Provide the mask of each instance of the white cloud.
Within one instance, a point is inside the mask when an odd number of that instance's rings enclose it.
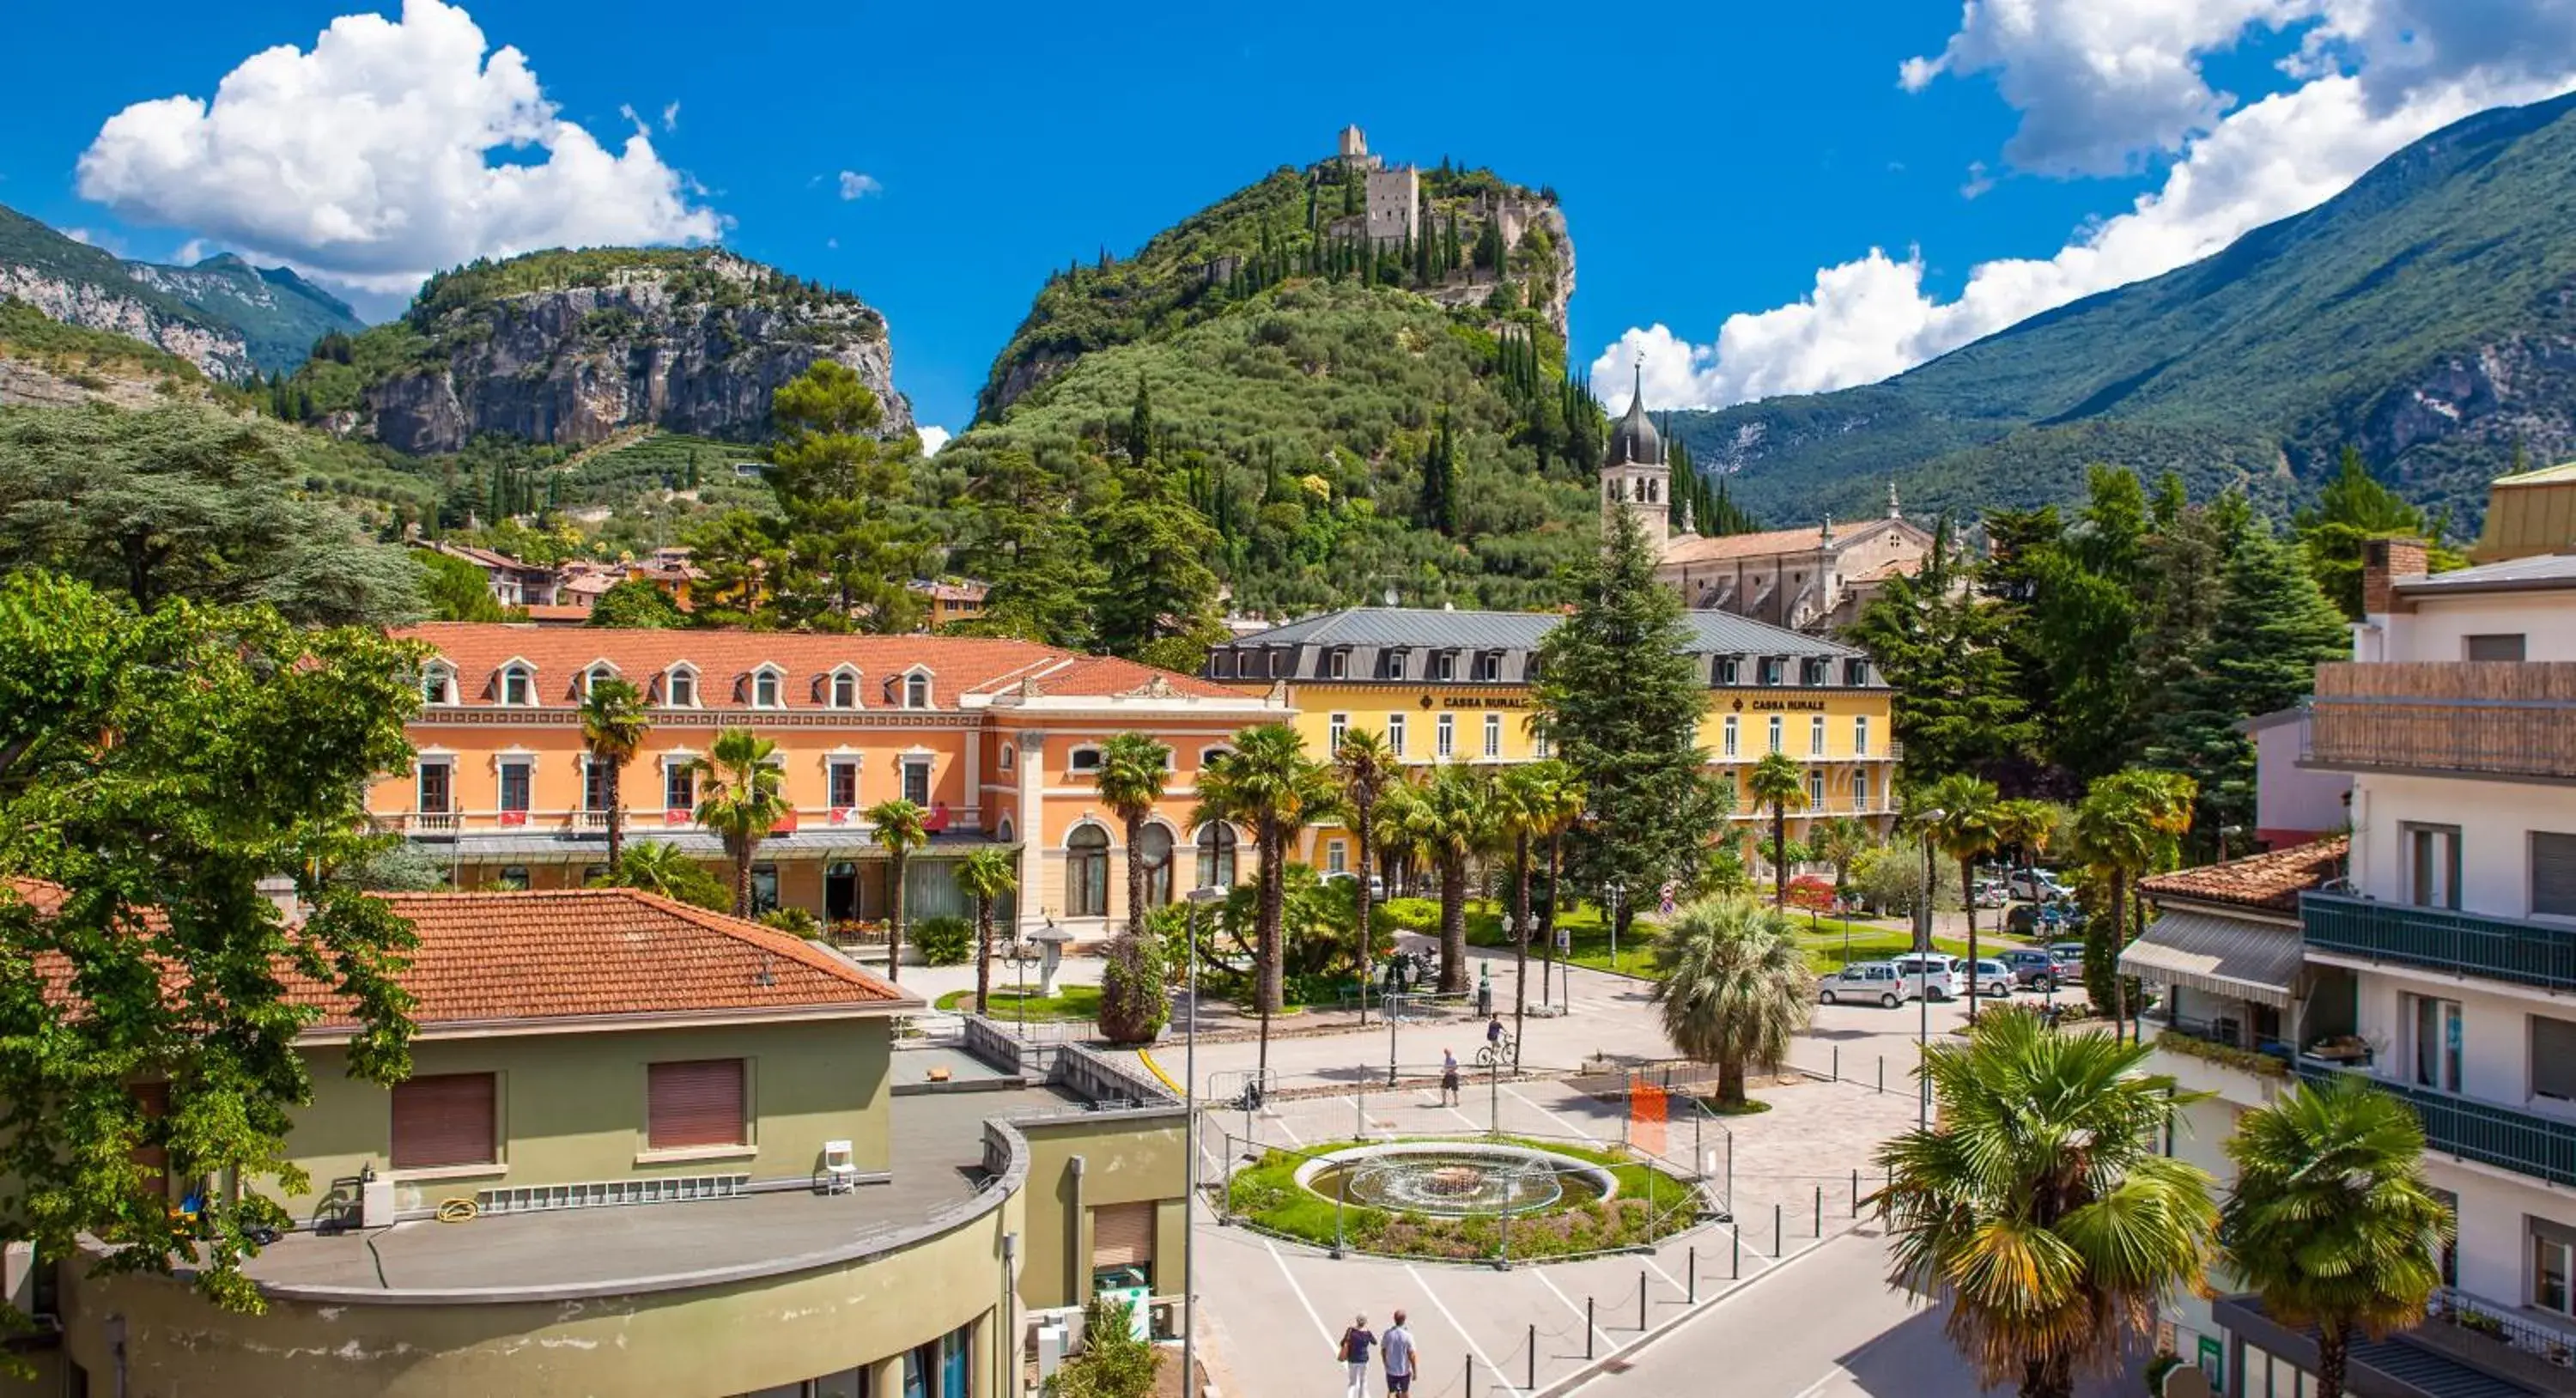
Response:
[[[951,440],[952,434],[943,427],[927,424],[919,424],[916,429],[921,439],[923,455],[935,455]]]
[[[673,100],[664,107],[661,118],[662,128],[667,132],[675,130],[682,104],[677,100]]]
[[[838,174],[839,197],[845,201],[852,201],[882,192],[882,184],[873,177],[864,173],[844,170]]]
[[[405,0],[399,21],[370,13],[336,18],[307,51],[282,45],[251,56],[222,78],[211,102],[184,94],[136,104],[109,118],[79,162],[79,190],[133,222],[188,227],[211,241],[372,291],[405,292],[432,271],[480,256],[501,256],[545,247],[704,241],[721,235],[722,219],[693,201],[683,177],[660,160],[640,125],[614,152],[556,111],[521,52],[507,45],[493,51],[466,11],[432,0]]]
[[[2026,114],[2014,146],[2030,145],[2063,170],[2082,160],[2127,159],[2180,144],[2160,186],[2118,214],[2080,227],[2053,257],[1978,263],[1957,298],[1941,302],[1924,293],[1921,255],[1879,251],[1819,271],[1808,294],[1790,305],[1727,317],[1713,344],[1696,344],[1661,325],[1627,331],[1593,363],[1614,409],[1625,406],[1630,362],[1643,353],[1650,403],[1712,406],[1873,382],[2085,295],[2161,274],[2219,250],[2251,229],[2321,203],[2395,150],[2448,123],[2491,106],[2537,100],[2576,84],[2576,0],[2144,0],[2117,8],[2078,0],[1992,0],[1968,6],[1961,32],[1941,55],[1905,65],[1906,85],[1918,88],[1943,73],[1999,68],[1999,86]],[[2184,90],[2199,85],[2195,57],[2257,23],[2283,28],[2309,22],[2290,70],[2302,83],[2194,126],[2211,109]],[[2514,12],[2514,43],[2502,45],[2453,9]]]

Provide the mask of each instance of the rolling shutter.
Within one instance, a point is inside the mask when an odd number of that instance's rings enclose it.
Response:
[[[651,1064],[649,1068],[648,1148],[655,1150],[742,1144],[745,1133],[745,1078],[743,1061],[739,1058]]]
[[[2531,833],[2532,871],[2532,912],[2538,916],[2576,916],[2576,835],[2536,831]]]
[[[392,1090],[392,1167],[398,1170],[493,1163],[497,1159],[495,1075],[487,1073],[427,1075],[397,1083]]]
[[[1151,1202],[1099,1206],[1092,1211],[1094,1239],[1092,1264],[1095,1270],[1110,1267],[1147,1265],[1153,1261],[1156,1214],[1156,1205]]]

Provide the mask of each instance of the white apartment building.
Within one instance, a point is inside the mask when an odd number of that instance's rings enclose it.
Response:
[[[2350,849],[2342,879],[2322,879],[2295,897],[2301,960],[2262,1036],[2249,1002],[2230,1023],[2235,1043],[2265,1051],[2303,1081],[2359,1071],[2418,1110],[2428,1138],[2426,1174],[2455,1204],[2459,1240],[2445,1261],[2446,1287],[2424,1325],[2355,1351],[2351,1391],[2367,1398],[2576,1393],[2576,554],[2542,554],[2427,577],[2421,545],[2392,539],[2371,544],[2352,662],[2320,666],[2299,761],[2305,767],[2352,776]],[[2313,1342],[2267,1317],[2251,1297],[2224,1297],[2208,1310],[2225,1337],[2220,1392],[2250,1398],[2306,1398]],[[2182,981],[2164,1012],[2182,1023],[2231,1019],[2228,1006]],[[2210,1130],[2277,1087],[2267,1083],[2191,1110]],[[2157,951],[2123,961],[2152,980]],[[2218,1158],[2216,1139],[2177,1153]]]

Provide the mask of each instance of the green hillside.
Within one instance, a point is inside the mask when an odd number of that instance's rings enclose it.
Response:
[[[2204,261],[2031,319],[1877,386],[1672,416],[1672,429],[1701,462],[1734,472],[1733,496],[1755,511],[1800,516],[1867,508],[1895,477],[1911,508],[1971,511],[1987,505],[2075,499],[2088,461],[2181,468],[2200,490],[2238,479],[2282,499],[2308,492],[2348,442],[2411,498],[2474,520],[2488,480],[2522,448],[2539,460],[2576,450],[2576,243],[2563,236],[2576,203],[2576,96],[2466,119],[2395,154],[2325,205],[2258,230]]]

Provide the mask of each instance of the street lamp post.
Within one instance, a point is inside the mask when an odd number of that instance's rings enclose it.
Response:
[[[1938,808],[1923,812],[1919,820],[1924,858],[1925,885],[1921,902],[1921,932],[1916,963],[1920,978],[1918,1041],[1918,1129],[1928,1129],[1930,1081],[1923,1069],[1928,1061],[1929,968],[1934,926],[1933,913],[1937,884],[1931,830],[1947,813]]]
[[[1200,959],[1198,919],[1200,907],[1224,897],[1224,889],[1202,886],[1187,893],[1186,927],[1189,943],[1188,986],[1189,1006],[1186,1019],[1185,1064],[1186,1177],[1184,1251],[1184,1391],[1195,1388],[1195,1219],[1192,1211],[1198,1207],[1198,1167],[1200,1148],[1196,1117],[1195,1033]]]

